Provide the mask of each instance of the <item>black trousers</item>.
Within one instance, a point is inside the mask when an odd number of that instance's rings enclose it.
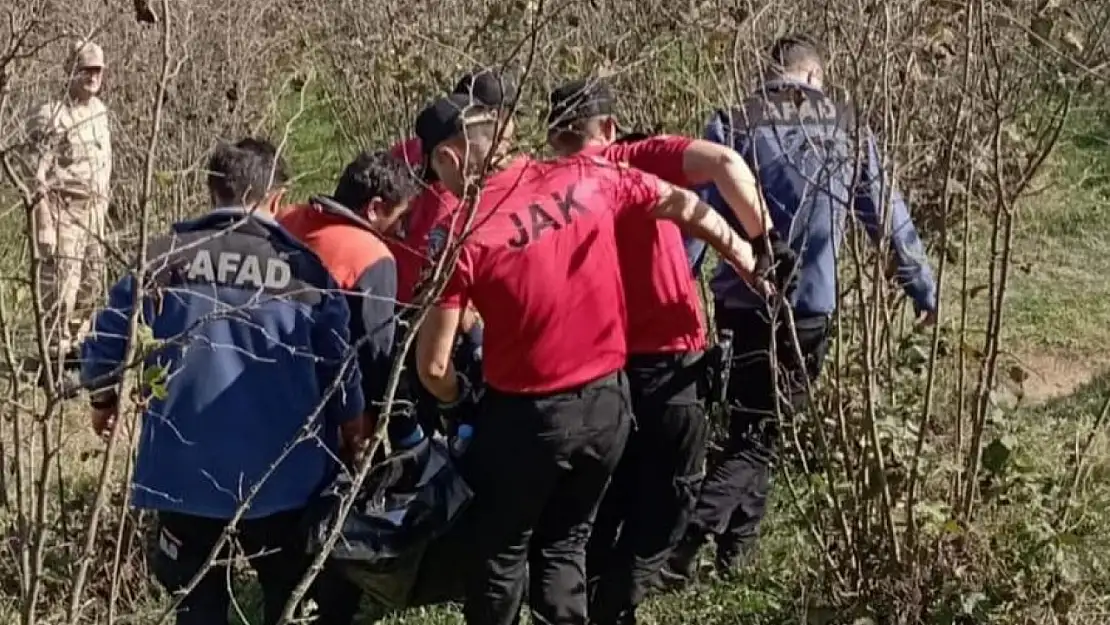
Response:
[[[235,542],[256,573],[263,592],[263,624],[270,625],[277,623],[292,592],[301,579],[311,561],[305,550],[305,534],[303,530],[303,511],[297,510],[258,519],[239,522]],[[152,565],[156,577],[169,593],[174,593],[185,587],[202,566],[226,527],[227,521],[166,512],[160,512],[156,547]],[[207,571],[201,581],[180,604],[176,616],[177,625],[227,625],[231,596],[229,561],[234,552],[226,550]]]
[[[631,356],[627,366],[636,426],[600,508],[588,550],[587,568],[591,581],[590,617],[592,622],[601,625],[633,622],[634,611],[654,585],[669,554],[682,536],[693,508],[703,474],[708,427],[703,403],[698,390],[705,372],[697,360],[701,353]]]
[[[621,371],[575,390],[544,396],[528,396],[503,393],[490,388],[486,391],[463,469],[475,493],[468,521],[475,528],[473,569],[468,572],[464,614],[468,625],[508,625],[518,622],[526,578],[529,582],[529,600],[534,624],[583,625],[587,623],[585,551],[599,502],[624,449],[631,421],[627,379]]]
[[[759,524],[765,515],[772,468],[777,452],[779,425],[775,412],[776,401],[785,419],[805,407],[808,386],[818,375],[828,349],[829,321],[827,316],[795,318],[796,340],[784,317],[776,320],[778,326],[773,328],[765,312],[753,310],[728,310],[718,304],[716,315],[718,327],[732,329],[734,336],[733,358],[727,395],[730,403],[729,434],[721,459],[710,471],[703,485],[691,519],[688,538],[699,543],[709,534],[715,535],[719,557],[729,560],[739,554],[750,553],[758,538]],[[774,331],[778,372],[772,373],[771,348]]]

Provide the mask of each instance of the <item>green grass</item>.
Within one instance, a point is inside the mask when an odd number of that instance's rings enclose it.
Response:
[[[1110,203],[1110,118],[1087,114],[1077,116],[1039,184],[1051,185],[1044,192],[1023,201],[1018,215],[1014,246],[1015,269],[1008,292],[1005,326],[1007,342],[1030,349],[1045,348],[1064,351],[1084,357],[1102,357],[1101,340],[1110,333]]]
[[[313,194],[332,192],[339,174],[343,168],[355,155],[357,151],[344,134],[335,120],[326,94],[320,90],[305,89],[303,93],[299,91],[291,91],[278,100],[279,117],[287,121],[272,131],[273,137],[285,137],[285,155],[293,177],[291,200],[300,201]]]

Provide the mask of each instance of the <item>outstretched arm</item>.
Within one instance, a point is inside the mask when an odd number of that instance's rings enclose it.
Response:
[[[438,305],[429,310],[419,332],[417,346],[417,368],[419,379],[426,389],[442,403],[449,404],[459,400],[460,390],[452,358],[456,333],[459,327],[462,308],[457,307]]]
[[[731,138],[721,115],[714,115],[706,129],[706,140],[693,141],[684,154],[684,166],[692,186],[700,186],[707,183],[713,183],[719,196],[729,207],[749,238],[756,239],[774,228],[755,175],[741,155],[731,148]]]
[[[81,367],[80,378],[82,386],[90,391],[92,404],[109,408],[117,403],[116,388],[128,347],[129,323],[134,303],[135,277],[128,273],[110,289],[107,307],[96,314],[92,333],[81,347]]]
[[[360,451],[363,445],[362,415],[365,407],[361,373],[356,359],[351,357],[350,310],[345,297],[339,294],[337,289],[332,288],[324,297],[316,311],[313,328],[313,351],[317,361],[317,374],[322,391],[329,391],[334,383],[338,386],[326,400],[322,415],[326,424],[339,430],[345,451],[352,456]]]
[[[924,248],[902,195],[894,184],[886,180],[875,139],[869,133],[867,137],[867,150],[854,200],[855,215],[864,226],[874,242],[879,245],[885,235],[889,234],[892,252],[897,265],[896,280],[914,302],[916,312],[928,318],[936,311],[936,285]],[[890,231],[886,230],[885,212],[883,206],[884,194],[889,191]]]
[[[691,235],[706,242],[717,250],[720,255],[736,269],[740,276],[750,283],[756,284],[755,265],[755,255],[752,246],[731,228],[724,218],[710,206],[699,200],[698,196],[691,191],[660,183],[666,185],[662,197],[652,212],[655,217],[673,221]]]

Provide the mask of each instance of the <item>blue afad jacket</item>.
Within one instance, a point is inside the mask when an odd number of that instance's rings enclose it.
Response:
[[[853,214],[876,243],[889,236],[890,247],[898,266],[896,279],[912,299],[918,312],[936,310],[936,285],[920,240],[900,192],[886,180],[874,137],[863,127],[857,127],[852,109],[836,104],[818,90],[788,81],[769,81],[738,109],[715,112],[707,127],[706,139],[735,148],[755,172],[776,229],[787,237],[800,262],[792,304],[797,315],[830,315],[837,305],[837,253],[844,234],[846,215]],[[725,262],[718,265],[710,285],[716,300],[728,308],[739,309],[766,306]],[[704,189],[702,198],[722,213],[739,233],[743,231],[715,187]],[[862,154],[857,159],[857,144]]]
[[[149,272],[141,293],[142,322],[151,328],[156,346],[145,358],[144,390],[148,396],[132,487],[134,507],[229,520],[258,483],[262,482],[244,518],[258,518],[303,507],[336,476],[339,425],[361,415],[364,405],[356,353],[349,344],[349,307],[319,259],[269,218],[234,209],[218,209],[197,220],[176,224],[169,235],[150,242],[146,265]],[[83,344],[82,380],[88,388],[101,388],[117,379],[125,353],[128,322],[137,285],[131,274],[111,288],[108,307],[96,316],[94,334]]]

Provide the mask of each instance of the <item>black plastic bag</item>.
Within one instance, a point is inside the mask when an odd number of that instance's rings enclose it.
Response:
[[[427,438],[415,447],[395,453],[371,469],[342,527],[341,535],[330,555],[331,563],[378,604],[388,609],[404,608],[409,604],[428,545],[449,531],[474,496],[454,464],[447,446],[442,440]],[[309,550],[318,554],[337,516],[341,498],[352,489],[350,477],[343,474],[323,493],[320,511],[310,533]]]

